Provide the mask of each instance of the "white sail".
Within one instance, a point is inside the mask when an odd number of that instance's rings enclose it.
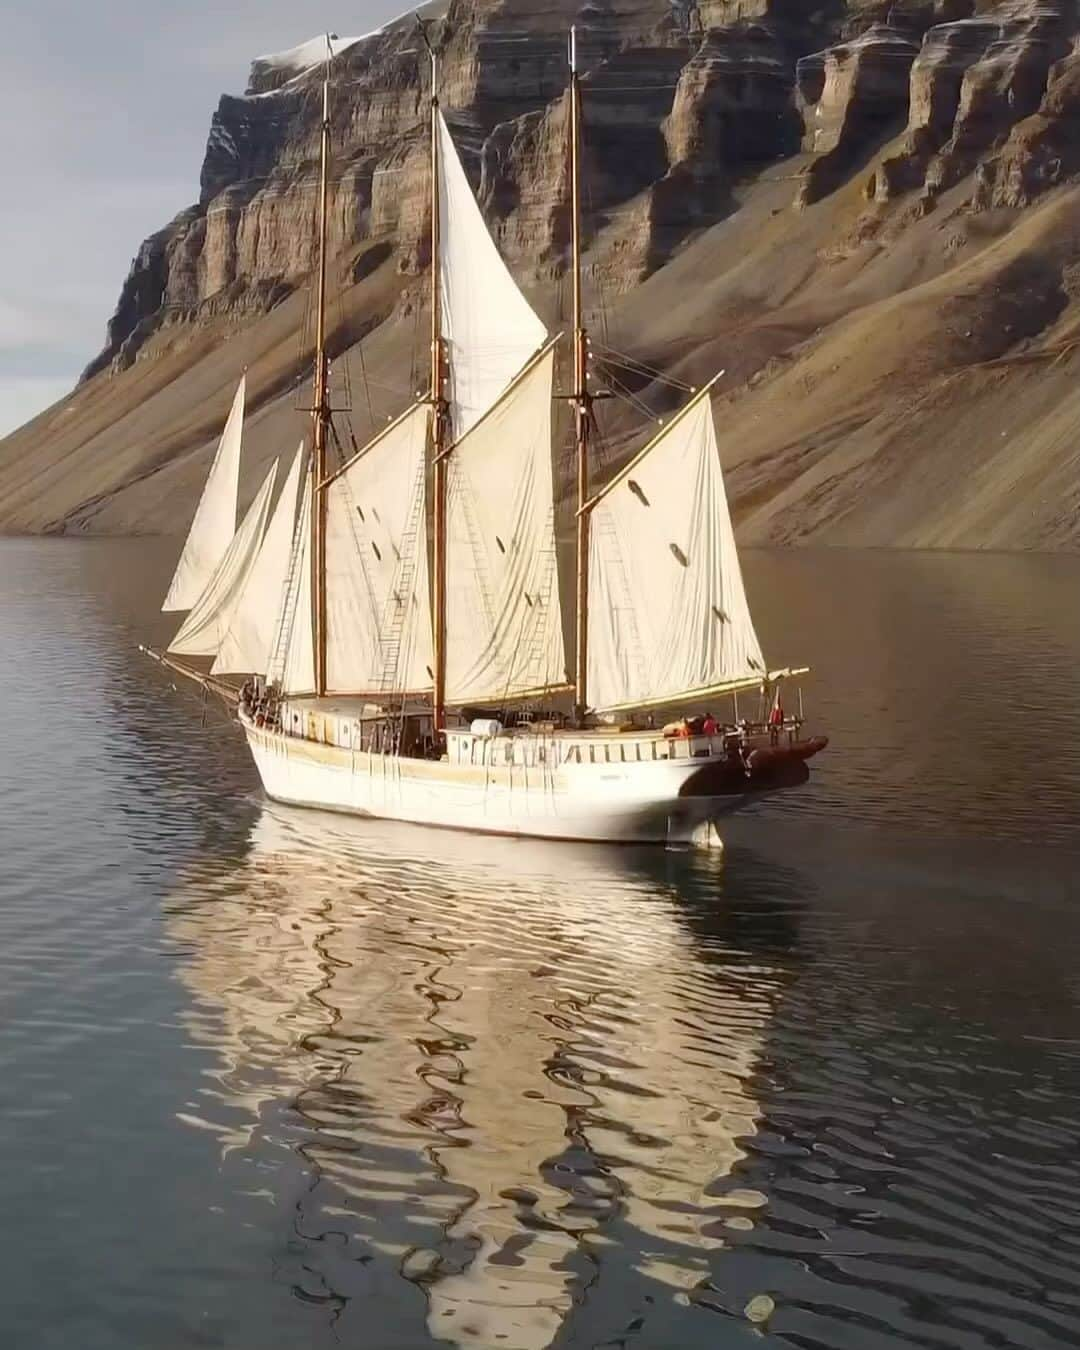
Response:
[[[216,656],[231,623],[233,615],[259,554],[269,513],[269,505],[277,469],[277,460],[271,466],[256,496],[202,595],[197,599],[169,648],[172,653],[196,656]]]
[[[299,500],[301,475],[305,446],[301,443],[287,477],[254,564],[248,574],[226,633],[210,673],[265,673],[271,659],[276,623],[287,578]]]
[[[551,406],[554,352],[550,346],[478,424],[457,444],[447,461],[447,700],[454,703],[497,701],[541,688],[564,684],[566,676],[555,547],[551,450]]]
[[[547,338],[546,329],[520,292],[492,241],[459,159],[441,111],[437,116],[439,179],[439,281],[441,289],[442,335],[447,345],[451,425],[454,437],[459,439],[489,408]]]
[[[430,689],[433,681],[433,657],[427,550],[425,459],[430,420],[430,404],[417,404],[372,442],[327,489],[326,585],[327,589],[327,687],[330,692],[400,693]]]
[[[732,529],[708,393],[703,391],[640,458],[631,463],[591,511],[589,533],[588,696],[593,708],[613,709],[663,701],[728,683],[759,678],[766,669],[750,615]]]
[[[242,426],[244,411],[246,377],[242,377],[239,384],[179,561],[162,608],[164,612],[190,610],[202,594],[230,545],[236,529]]]
[[[278,671],[271,667],[268,671],[268,680],[279,679],[282,691],[291,694],[313,693],[315,688],[312,603],[311,531],[312,486],[308,473],[296,529],[297,557],[291,572],[291,583],[282,595],[275,635],[275,648],[280,640],[284,645],[283,669]]]

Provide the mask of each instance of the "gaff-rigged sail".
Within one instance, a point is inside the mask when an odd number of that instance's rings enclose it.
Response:
[[[681,695],[759,681],[766,671],[748,606],[729,513],[708,392],[704,391],[609,486],[591,509],[589,535],[589,600],[588,686],[590,705],[604,711],[677,700]]]
[[[169,648],[171,653],[193,656],[216,656],[231,623],[234,612],[257,560],[269,513],[269,505],[277,469],[276,460],[268,472],[244,519],[201,596],[197,599]]]
[[[287,577],[299,500],[304,447],[302,443],[295,456],[255,561],[245,582],[225,635],[210,673],[265,673],[271,659],[275,626]]]
[[[442,334],[446,344],[451,430],[455,439],[460,439],[492,405],[547,338],[547,331],[519,290],[491,238],[461,164],[441,111],[436,116],[439,174],[439,276]]]
[[[246,378],[242,376],[179,561],[162,608],[164,612],[191,610],[202,594],[230,545],[236,528],[240,461]]]
[[[425,463],[431,414],[430,404],[417,404],[366,447],[327,487],[326,585],[327,589],[327,692],[382,693],[387,695],[430,690],[433,676],[431,605],[428,581]]]
[[[457,445],[447,458],[447,699],[455,703],[497,701],[564,684],[566,676],[555,546],[551,441],[551,408],[554,353],[552,344]]]

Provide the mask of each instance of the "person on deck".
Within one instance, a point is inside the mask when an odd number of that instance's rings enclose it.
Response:
[[[773,745],[778,743],[780,732],[784,725],[785,717],[778,689],[768,722],[770,731],[770,740]]]
[[[706,712],[704,718],[702,729],[702,734],[707,737],[712,737],[716,735],[718,728],[717,723],[711,712]]]

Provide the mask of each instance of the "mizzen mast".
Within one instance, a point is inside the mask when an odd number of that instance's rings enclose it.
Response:
[[[446,409],[440,283],[439,114],[437,58],[423,25],[418,25],[430,58],[431,78],[430,116],[431,191],[431,364],[430,397],[432,408],[433,496],[433,678],[432,731],[437,739],[445,729],[446,661],[446,481],[447,467],[445,453]]]
[[[327,502],[325,483],[327,476],[327,444],[330,419],[328,368],[326,347],[328,190],[331,131],[329,98],[331,61],[333,56],[332,37],[328,34],[323,89],[320,158],[320,184],[318,234],[318,266],[312,444],[310,467],[312,494],[311,526],[313,651],[315,694],[324,697],[327,687],[327,620],[326,541]]]
[[[574,715],[579,725],[583,722],[587,711],[588,578],[589,554],[589,513],[584,509],[589,496],[589,438],[591,419],[591,398],[587,386],[587,336],[584,324],[582,297],[580,173],[581,135],[581,104],[577,60],[576,27],[571,26],[569,43],[570,83],[570,143],[573,295],[573,384],[572,397],[575,413],[576,472],[578,509],[576,519],[576,638]]]

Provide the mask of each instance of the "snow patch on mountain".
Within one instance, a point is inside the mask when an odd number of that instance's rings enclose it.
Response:
[[[291,70],[299,73],[307,70],[324,60],[327,53],[327,36],[321,34],[284,52],[261,55],[255,58],[255,64],[276,70]],[[366,34],[350,38],[330,38],[331,53],[336,56],[367,37],[374,36],[381,32],[381,27]]]

